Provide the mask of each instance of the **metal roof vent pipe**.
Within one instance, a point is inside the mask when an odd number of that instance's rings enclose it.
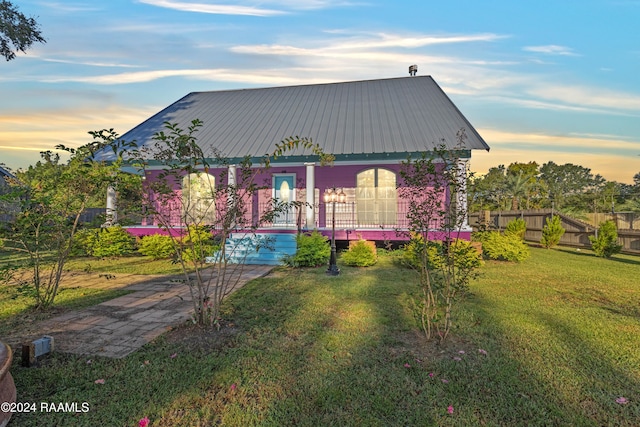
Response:
[[[414,64],[414,65],[409,66],[409,72],[410,76],[416,76],[418,70],[418,66]]]

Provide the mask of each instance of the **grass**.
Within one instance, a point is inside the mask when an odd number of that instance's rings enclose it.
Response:
[[[418,332],[411,300],[416,293],[413,272],[396,268],[389,256],[382,256],[377,266],[364,269],[343,267],[340,277],[327,277],[323,269],[281,270],[250,283],[227,299],[224,315],[227,322],[220,332],[182,326],[121,361],[56,354],[44,360],[39,368],[22,368],[16,360],[12,368],[21,402],[89,402],[90,412],[15,414],[15,425],[137,425],[138,420],[148,415],[152,426],[260,425],[265,426],[296,425],[382,426],[431,425],[586,425],[637,425],[640,418],[640,352],[636,337],[640,336],[640,284],[637,279],[640,259],[619,255],[610,260],[600,259],[585,251],[532,249],[531,259],[519,264],[488,262],[482,270],[482,277],[472,284],[472,295],[459,307],[454,337],[444,346],[423,343]],[[626,406],[614,402],[621,395],[630,400]]]
[[[94,258],[90,257],[72,258],[67,261],[65,268],[71,270],[90,272],[96,272],[116,274],[167,275],[176,275],[182,273],[180,265],[167,260],[153,260],[152,258],[139,256],[131,256],[119,258]]]
[[[77,257],[69,258],[65,264],[65,270],[91,272],[101,272],[115,274],[160,274],[164,275],[179,274],[182,272],[180,265],[176,263],[172,263],[166,260],[155,260],[151,258],[138,255],[127,256],[129,257],[111,258]],[[29,257],[26,253],[4,250],[0,249],[0,270],[4,267],[27,267],[29,262]],[[52,256],[52,253],[45,253],[43,257],[44,263]]]

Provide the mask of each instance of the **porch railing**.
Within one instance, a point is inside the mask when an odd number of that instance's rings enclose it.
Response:
[[[391,213],[370,212],[358,214],[357,202],[353,201],[345,203],[337,203],[335,209],[335,225],[337,229],[407,229],[409,225],[407,218],[408,203],[400,200],[396,205],[395,215]],[[289,209],[279,213],[275,217],[274,221],[265,223],[258,223],[258,219],[266,212],[272,208],[272,202],[261,202],[254,206],[248,206],[245,222],[265,228],[299,228],[306,229],[306,205],[299,208],[293,206]],[[315,213],[315,219],[314,228],[330,228],[332,221],[332,205],[321,202],[314,207]],[[170,223],[177,226],[181,223],[181,212],[179,206],[166,206],[164,212],[165,220],[168,219]],[[148,216],[143,219],[142,225],[154,225],[154,216]]]

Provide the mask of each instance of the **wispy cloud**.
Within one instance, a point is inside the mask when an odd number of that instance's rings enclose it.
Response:
[[[524,51],[539,53],[550,55],[567,56],[580,56],[570,48],[565,46],[555,45],[544,45],[542,46],[528,46],[523,48]]]
[[[352,6],[360,6],[360,7],[369,5],[369,2],[342,0],[271,0],[270,3],[293,9],[323,9],[335,7]]]
[[[419,35],[415,36],[383,33],[338,37],[332,39],[313,42],[308,43],[312,45],[322,45],[322,47],[299,47],[288,45],[273,44],[249,45],[242,45],[231,48],[233,52],[278,55],[308,55],[321,54],[327,52],[335,52],[355,50],[360,51],[364,49],[398,48],[418,48],[430,45],[480,42],[493,42],[506,36],[489,33],[462,35],[436,36],[426,35]],[[339,31],[333,34],[341,34]]]
[[[635,113],[631,111],[615,110],[603,105],[580,105],[575,103],[575,100],[569,99],[565,99],[560,102],[556,100],[543,99],[539,96],[532,97],[528,95],[521,90],[516,94],[510,96],[485,94],[485,98],[492,102],[532,109],[548,111],[600,114],[609,115],[631,117],[640,117],[640,113]]]
[[[634,141],[627,137],[615,135],[583,134],[576,134],[572,133],[564,134],[526,133],[492,129],[479,129],[479,131],[484,138],[494,144],[528,144],[538,149],[542,147],[552,147],[556,150],[560,150],[570,152],[574,152],[578,149],[583,150],[590,149],[615,150],[620,152],[624,150],[629,150],[633,151],[637,150],[640,144],[640,140]]]
[[[448,35],[444,36],[422,35],[404,35],[384,33],[375,33],[366,38],[359,38],[343,40],[338,44],[334,44],[331,48],[341,50],[371,48],[392,48],[396,47],[407,48],[417,48],[430,45],[481,42],[491,42],[507,37],[491,33]]]
[[[241,45],[228,48],[233,53],[238,54],[280,57],[282,61],[287,62],[287,67],[266,69],[255,67],[241,73],[226,68],[196,69],[192,68],[139,71],[88,76],[52,76],[40,78],[41,83],[59,83],[70,82],[105,85],[117,85],[149,82],[164,78],[175,77],[255,84],[270,84],[277,85],[315,83],[342,80],[346,78],[364,78],[385,72],[380,69],[381,63],[390,70],[397,70],[397,64],[428,63],[432,67],[439,65],[447,65],[451,68],[465,66],[475,66],[506,65],[506,62],[493,62],[483,59],[475,60],[461,57],[428,55],[415,49],[431,45],[486,42],[498,40],[504,36],[488,33],[464,35],[460,34],[439,36],[423,35],[405,35],[386,33],[358,34],[341,32],[338,36],[317,40],[301,41],[298,46],[274,44],[268,45]],[[403,48],[399,51],[393,48]]]
[[[127,64],[116,63],[100,62],[86,61],[70,60],[51,58],[40,58],[42,61],[49,62],[66,64],[79,65],[91,66],[96,67],[102,67],[125,68],[139,68],[140,66],[133,65]]]
[[[94,2],[90,5],[85,2],[80,3],[68,2],[61,2],[43,1],[38,3],[40,6],[49,8],[55,11],[68,13],[87,12],[91,12],[103,10],[103,8],[96,6]]]
[[[244,45],[230,48],[231,52],[253,55],[268,55],[286,57],[322,58],[325,65],[330,63],[331,59],[343,61],[354,60],[370,61],[379,63],[398,64],[420,63],[425,64],[490,65],[507,65],[507,62],[480,60],[450,56],[439,56],[405,52],[398,52],[382,50],[349,48],[345,46],[330,46],[323,48],[309,48],[284,45]]]
[[[41,78],[40,81],[44,83],[82,83],[102,85],[116,85],[142,83],[150,82],[164,78],[177,77],[191,78],[201,80],[236,82],[245,84],[274,85],[303,84],[319,83],[328,81],[320,76],[324,75],[313,72],[318,70],[291,68],[286,70],[278,69],[254,69],[240,73],[234,69],[183,69],[146,71],[110,74],[94,76],[62,76]]]
[[[148,4],[153,6],[182,11],[191,12],[211,14],[232,15],[259,16],[265,17],[286,14],[287,12],[281,10],[271,9],[266,9],[257,7],[236,5],[183,2],[171,0],[139,0],[140,3]]]
[[[525,90],[530,94],[538,98],[554,101],[559,101],[567,105],[579,107],[593,107],[604,108],[612,110],[624,110],[635,111],[640,114],[640,93],[636,93],[622,92],[599,88],[584,86],[552,84],[537,84]]]
[[[152,81],[163,78],[172,77],[188,77],[205,75],[210,72],[209,70],[187,69],[181,70],[158,70],[134,72],[111,74],[92,76],[71,76],[49,77],[39,80],[46,83],[62,83],[69,82],[88,83],[102,85],[110,85],[123,84],[142,83]]]

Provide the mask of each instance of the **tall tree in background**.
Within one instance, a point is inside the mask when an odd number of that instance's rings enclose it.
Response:
[[[506,190],[507,182],[505,165],[498,165],[500,166],[490,168],[485,176],[471,178],[468,188],[469,207],[471,211],[477,211],[486,209],[491,210],[507,210],[510,202]]]
[[[593,197],[589,200],[588,194],[596,194],[605,181],[603,177],[599,175],[593,175],[590,169],[582,166],[569,163],[563,165],[559,165],[551,161],[541,166],[540,171],[542,180],[547,184],[550,198],[553,203],[555,208],[560,209],[570,206],[575,210],[580,211],[585,211],[590,209],[589,204],[593,205]]]
[[[507,188],[512,197],[511,210],[539,208],[543,200],[548,197],[546,185],[540,178],[539,169],[539,165],[534,161],[526,163],[514,162],[509,165],[506,171],[507,181]]]
[[[42,36],[37,21],[32,17],[27,17],[23,14],[9,1],[0,0],[0,53],[8,62],[16,57],[16,52],[20,51],[24,53],[35,42],[45,43],[46,41]]]

